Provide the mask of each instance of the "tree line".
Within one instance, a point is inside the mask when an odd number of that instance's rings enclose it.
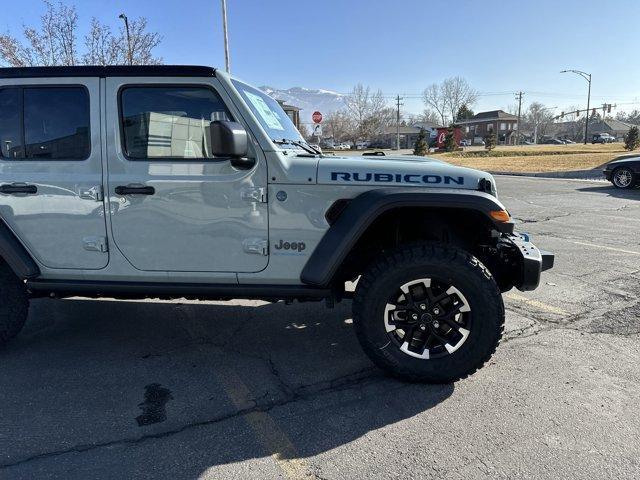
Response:
[[[80,43],[78,36],[78,26],[79,18],[76,8],[60,2],[55,4],[48,0],[44,0],[45,12],[40,18],[40,24],[35,26],[23,25],[22,30],[22,39],[10,33],[0,34],[0,62],[11,67],[42,66],[105,65],[121,65],[126,64],[145,65],[162,63],[162,58],[154,55],[153,51],[161,43],[162,38],[158,33],[148,31],[147,19],[143,17],[135,18],[128,21],[129,30],[128,36],[123,24],[116,32],[110,25],[103,23],[95,17],[91,19],[89,30]]]

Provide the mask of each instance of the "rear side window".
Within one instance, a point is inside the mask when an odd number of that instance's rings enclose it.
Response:
[[[13,87],[0,90],[0,137],[2,157],[7,159],[46,160],[85,160],[90,154],[90,108],[88,91],[83,87]]]
[[[170,158],[175,159],[202,159],[213,158],[210,149],[209,131],[211,122],[217,120],[231,120],[231,116],[223,102],[216,92],[207,87],[187,86],[146,86],[144,87],[126,87],[121,92],[121,117],[124,148],[127,158],[136,159]]]

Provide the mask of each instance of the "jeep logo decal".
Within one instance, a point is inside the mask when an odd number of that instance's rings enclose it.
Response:
[[[445,175],[444,176],[432,174],[402,174],[380,173],[373,173],[369,172],[365,173],[357,172],[352,173],[346,172],[331,172],[331,180],[334,181],[340,180],[350,182],[364,182],[397,183],[422,184],[440,184],[449,185],[451,184],[464,185],[464,177],[460,176],[456,177]]]
[[[281,239],[280,238],[279,243],[274,244],[274,248],[278,250],[291,250],[301,252],[307,248],[304,242],[286,242]]]

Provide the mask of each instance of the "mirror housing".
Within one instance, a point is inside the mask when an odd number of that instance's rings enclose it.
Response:
[[[229,157],[232,159],[240,159],[247,156],[248,150],[248,134],[242,125],[236,122],[228,121],[213,121],[210,125],[210,132],[211,152],[214,156],[221,157]]]

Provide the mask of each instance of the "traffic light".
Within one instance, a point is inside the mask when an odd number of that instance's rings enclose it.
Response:
[[[560,117],[563,118],[564,118],[565,113],[563,112],[562,111]]]
[[[611,113],[612,107],[612,105],[610,104],[608,104],[607,113]]]
[[[592,111],[592,116],[596,116],[596,108],[593,108]]]
[[[579,117],[580,113],[580,110],[576,110],[576,117]]]

